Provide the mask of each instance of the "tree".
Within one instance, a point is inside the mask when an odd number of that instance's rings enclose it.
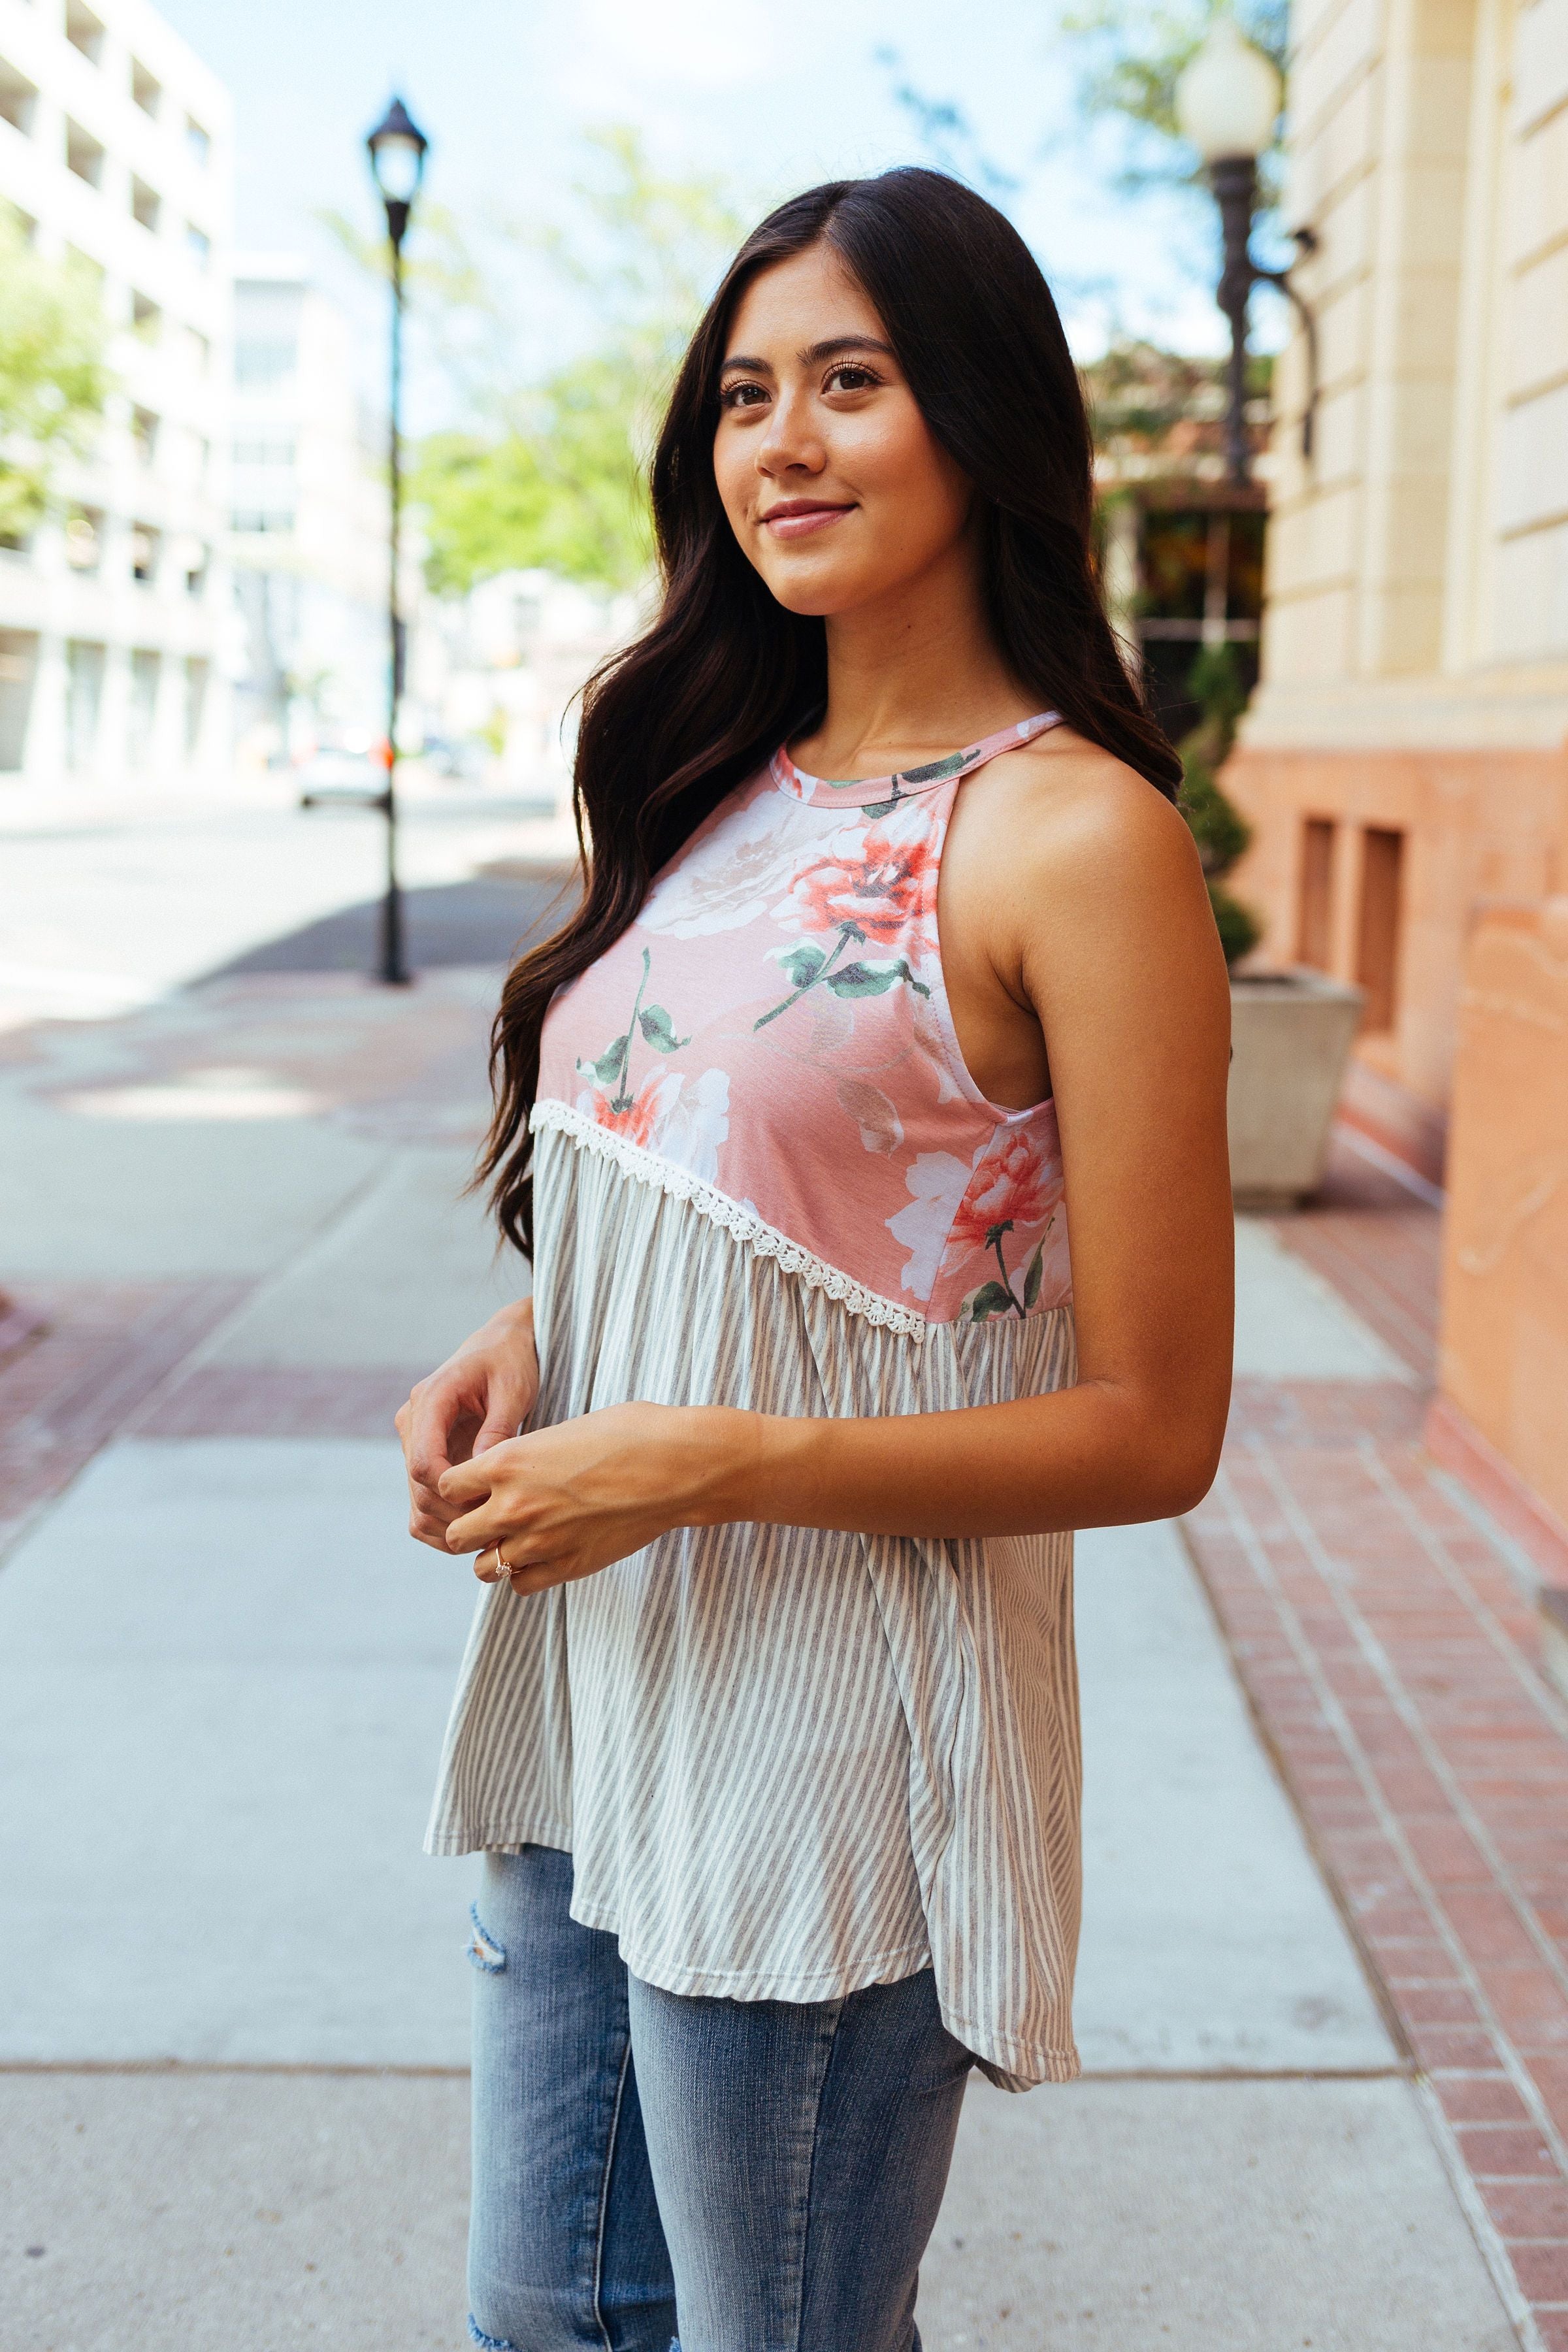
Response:
[[[652,538],[646,482],[637,441],[646,383],[622,355],[605,352],[574,362],[515,401],[515,422],[499,434],[454,431],[432,436],[421,446],[411,477],[411,495],[423,509],[427,547],[426,576],[437,593],[464,593],[477,582],[506,570],[539,567],[587,584],[619,590],[636,584],[652,560]]]
[[[449,233],[444,267],[458,292],[437,296],[467,325],[466,425],[430,436],[417,454],[410,490],[424,510],[432,586],[458,593],[502,570],[540,566],[590,584],[620,589],[645,575],[653,553],[645,463],[674,368],[713,284],[745,226],[721,182],[707,176],[664,176],[655,169],[636,131],[616,126],[588,135],[591,173],[573,187],[573,217],[539,233],[511,226],[503,232],[513,258],[531,251],[585,298],[600,331],[596,345],[535,383],[519,384],[516,355],[500,334],[476,375],[473,354],[486,346],[480,315],[495,319],[502,306],[464,279]]]
[[[78,260],[49,262],[34,254],[12,209],[0,205],[0,542],[23,543],[48,509],[56,470],[66,457],[86,453],[101,417],[111,380],[103,360],[108,331],[90,264]]]

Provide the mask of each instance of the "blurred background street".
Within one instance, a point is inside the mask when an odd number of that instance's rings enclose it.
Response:
[[[1172,740],[1232,980],[1238,1315],[1233,1418],[1216,1487],[1188,1520],[1079,1539],[1087,1895],[1078,2016],[1085,2079],[1016,2100],[975,2084],[919,2305],[928,2352],[1568,2352],[1568,0],[1111,0],[953,17],[937,0],[549,5],[0,0],[0,2352],[454,2351],[465,2342],[467,1910],[476,1870],[419,1851],[473,1578],[408,1541],[392,1414],[410,1386],[525,1277],[465,1189],[487,1114],[486,1040],[507,960],[570,903],[574,697],[655,596],[643,470],[662,386],[728,252],[768,203],[814,181],[913,161],[958,174],[1007,211],[1048,273],[1090,404],[1106,606]],[[395,432],[388,325],[395,236],[405,337]]]

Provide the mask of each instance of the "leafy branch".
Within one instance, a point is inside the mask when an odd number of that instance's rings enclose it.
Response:
[[[0,203],[0,543],[24,541],[49,509],[58,467],[69,457],[86,455],[99,426],[114,382],[104,357],[110,331],[90,266],[77,260],[52,262],[33,253],[13,208]]]

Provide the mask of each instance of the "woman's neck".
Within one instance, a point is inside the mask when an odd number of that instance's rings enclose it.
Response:
[[[878,602],[826,619],[829,696],[823,717],[797,749],[814,772],[845,777],[879,775],[965,746],[992,731],[1033,715],[1037,704],[1011,673],[990,632],[984,610],[975,554],[962,541],[939,566]]]

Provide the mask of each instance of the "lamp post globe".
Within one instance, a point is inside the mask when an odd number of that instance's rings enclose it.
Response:
[[[405,686],[406,632],[400,607],[402,462],[400,422],[404,297],[403,244],[423,174],[427,142],[398,96],[393,98],[383,119],[366,138],[373,173],[384,203],[391,256],[392,302],[389,404],[389,668],[384,789],[379,802],[386,822],[386,878],[381,921],[380,977],[388,985],[405,985],[411,977],[405,956],[402,898],[397,872],[395,781],[399,714]]]
[[[1176,121],[1184,138],[1195,147],[1207,166],[1230,156],[1255,159],[1268,146],[1282,101],[1282,80],[1273,62],[1242,36],[1233,18],[1220,16],[1178,79],[1174,92]]]
[[[404,207],[404,222],[420,186],[428,141],[409,115],[400,97],[393,98],[383,119],[368,135],[366,141],[376,184],[389,213],[389,230],[395,245],[399,240],[398,232],[392,228],[391,210],[394,205]]]

